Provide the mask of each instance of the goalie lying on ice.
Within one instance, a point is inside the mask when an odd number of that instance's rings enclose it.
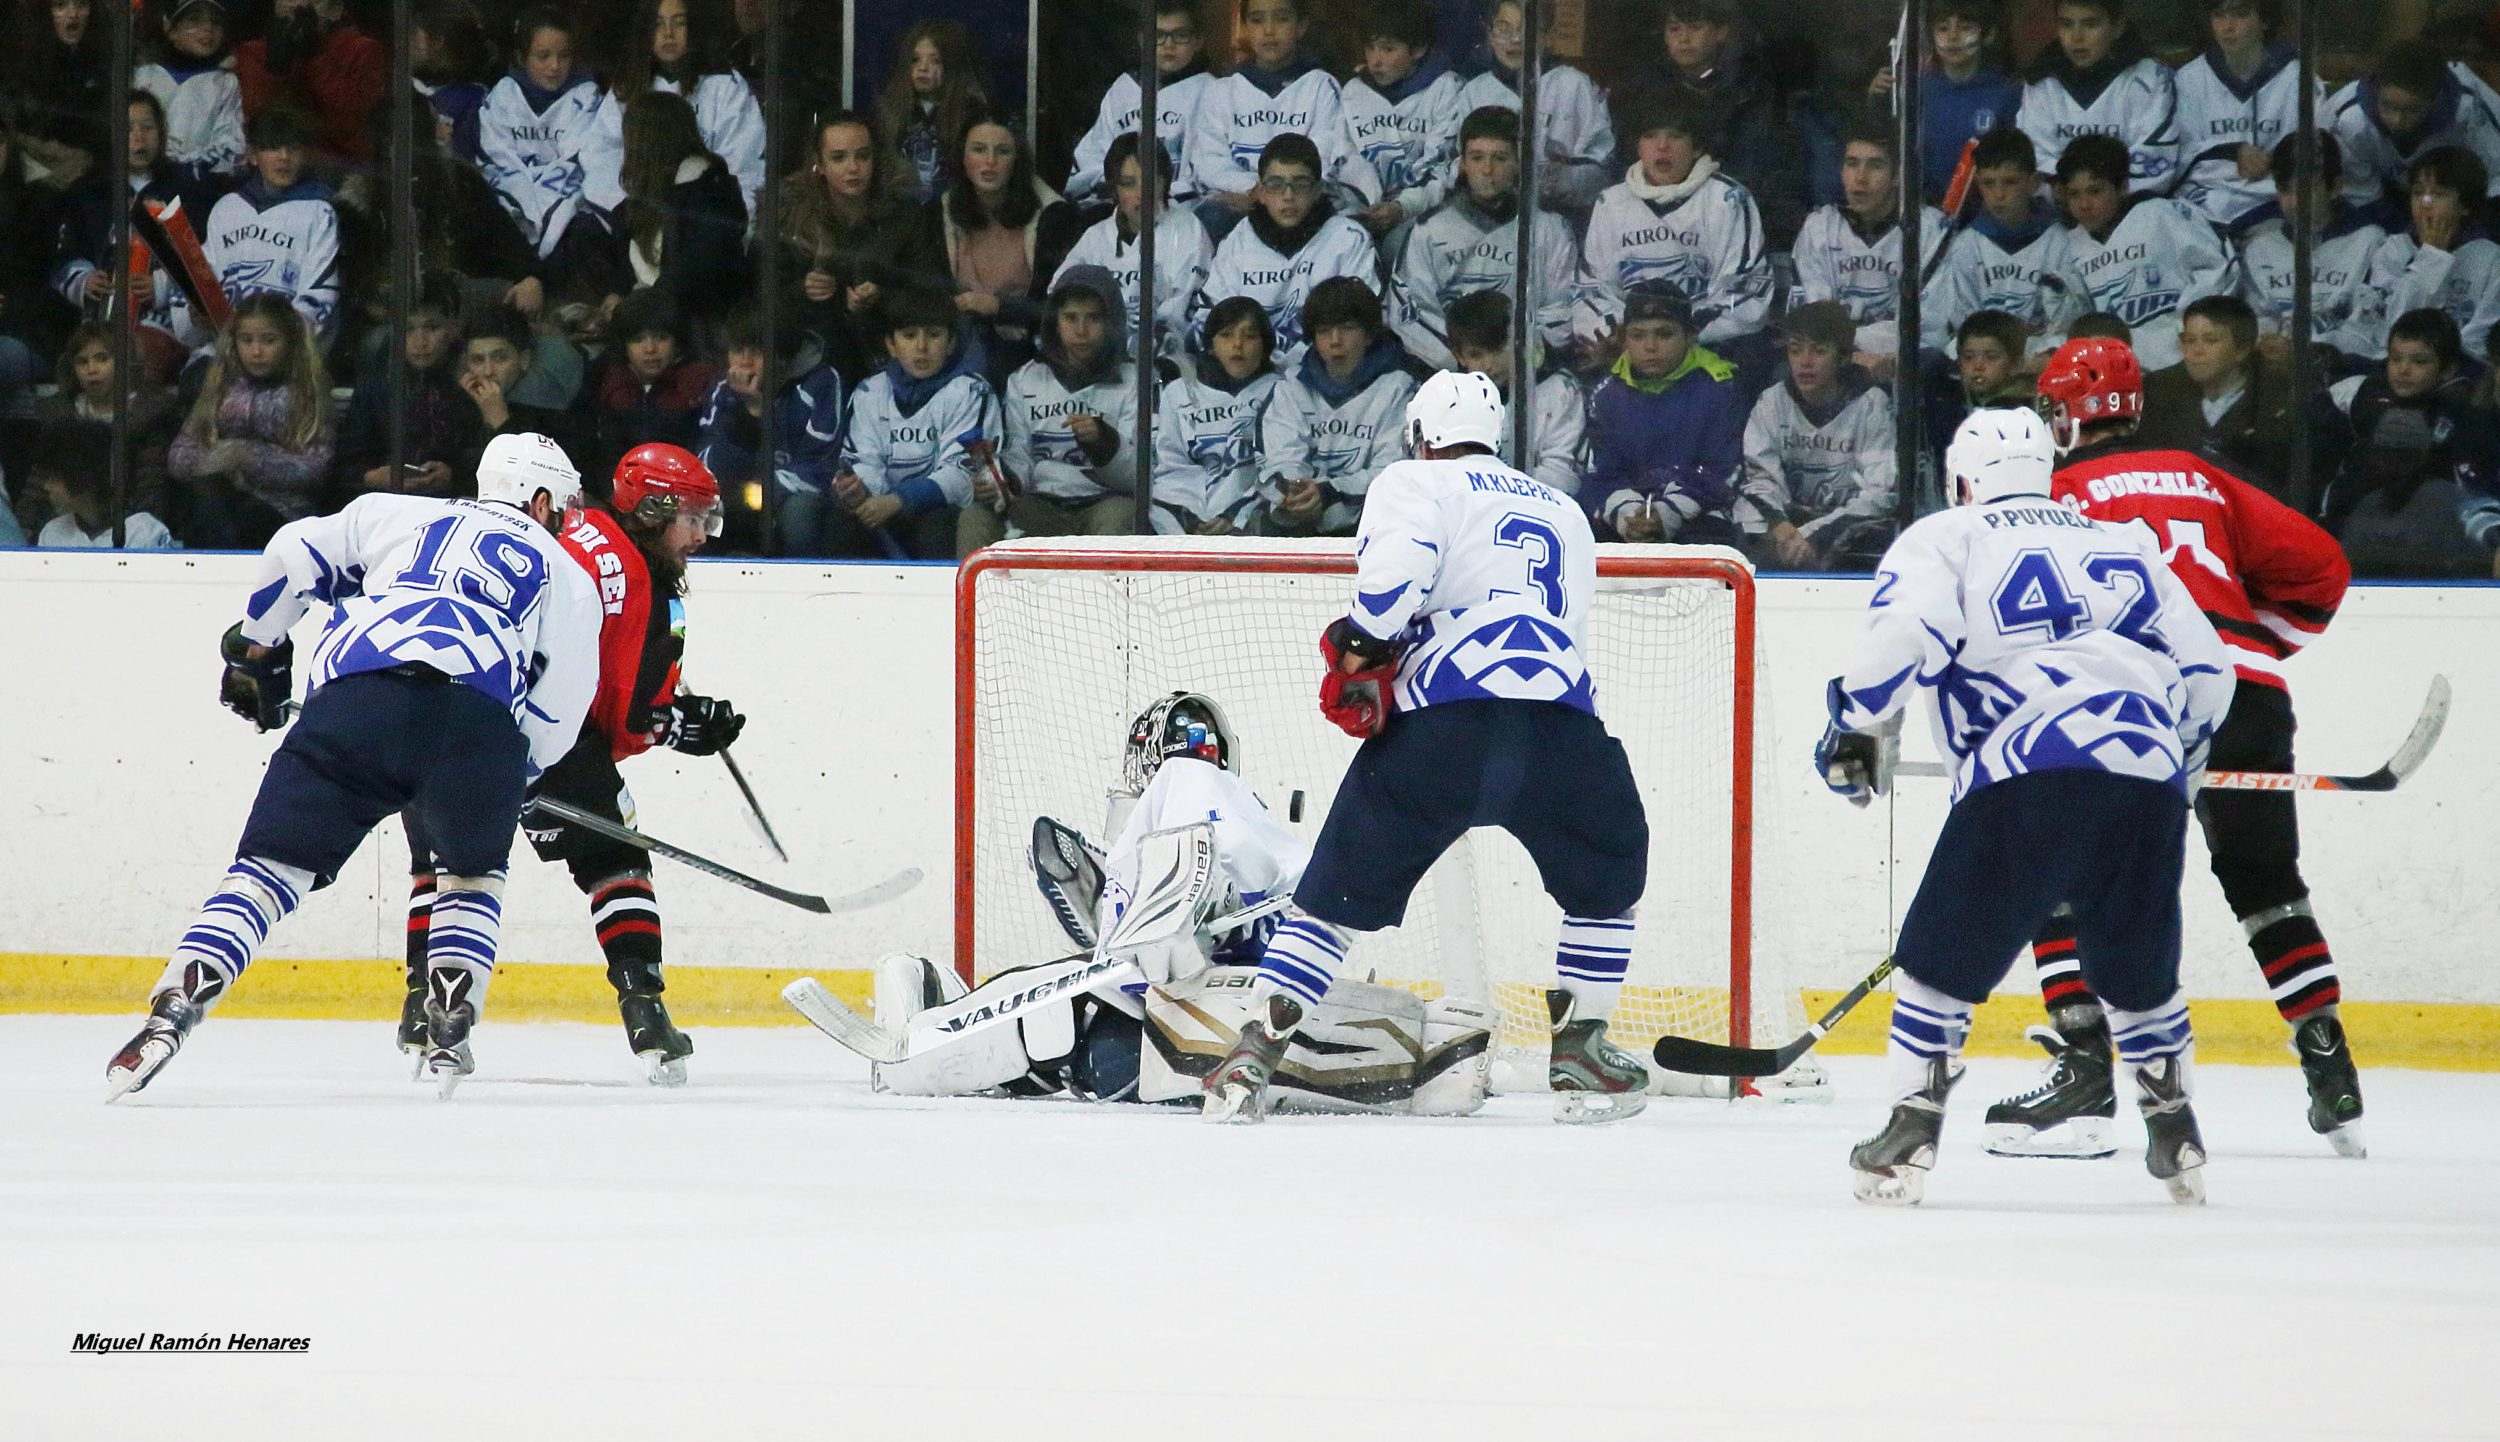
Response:
[[[1219,863],[1206,893],[1189,900],[1197,923],[1133,954],[1145,980],[1104,986],[963,1037],[938,1051],[874,1068],[878,1089],[911,1095],[1068,1095],[1096,1101],[1193,1101],[1246,1020],[1259,961],[1309,856],[1309,847],[1271,814],[1238,773],[1238,743],[1213,700],[1175,691],[1148,708],[1131,724],[1121,790],[1113,794],[1114,841],[1106,852],[1048,816],[1034,823],[1031,858],[1038,886],[1070,940],[1090,953],[1138,897],[1154,839],[1194,825],[1211,828]],[[1293,1042],[1274,1080],[1279,1104],[1303,1109],[1457,1115],[1480,1108],[1487,1086],[1492,1012],[1481,1001],[1449,999],[1427,1003],[1408,991],[1340,979]],[[900,954],[879,962],[875,979],[876,1023],[900,1034],[916,1014],[968,994],[952,970]],[[1013,970],[992,977],[984,987],[1014,987]]]

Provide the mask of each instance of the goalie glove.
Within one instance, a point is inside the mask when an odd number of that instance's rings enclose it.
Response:
[[[226,665],[220,683],[220,703],[255,725],[263,734],[284,726],[292,693],[292,642],[286,639],[266,649],[257,660],[249,654],[256,643],[243,636],[239,621],[220,638],[220,654]]]
[[[733,745],[747,719],[724,700],[681,694],[667,706],[656,711],[653,742],[691,756],[711,756]]]
[[[1364,740],[1383,730],[1393,705],[1400,646],[1368,636],[1343,617],[1324,630],[1319,645],[1327,668],[1320,691],[1320,708],[1324,716],[1347,734]],[[1356,663],[1348,670],[1346,660]]]

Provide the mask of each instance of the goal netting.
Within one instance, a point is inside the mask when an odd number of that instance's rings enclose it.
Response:
[[[972,979],[1065,952],[1067,943],[1034,883],[1024,854],[1033,818],[1047,814],[1103,841],[1109,790],[1118,782],[1128,722],[1153,699],[1178,688],[1205,692],[1223,707],[1239,738],[1239,769],[1280,817],[1301,793],[1300,834],[1314,838],[1356,744],[1318,714],[1318,634],[1347,608],[1352,542],[1084,538],[997,545],[968,560],[957,578],[958,710],[955,962]],[[1739,554],[1712,547],[1602,546],[1589,659],[1605,724],[1626,745],[1651,826],[1650,873],[1630,971],[1611,1033],[1642,1057],[1658,1035],[1785,1040],[1805,1025],[1797,987],[1765,971],[1750,949],[1757,656],[1752,571]],[[1502,832],[1478,830],[1450,852],[1414,897],[1403,926],[1358,941],[1348,971],[1425,993],[1485,996],[1500,1007],[1496,1086],[1542,1088],[1547,1029],[1541,992],[1552,983],[1560,911],[1543,893],[1527,854]]]

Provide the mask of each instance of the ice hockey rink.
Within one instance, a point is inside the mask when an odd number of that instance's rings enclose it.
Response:
[[[2369,1159],[2341,1161],[2305,1129],[2295,1069],[2207,1066],[2200,1074],[2211,1205],[2176,1208],[2128,1150],[2109,1162],[1998,1161],[1978,1150],[1983,1104],[2035,1075],[2026,1062],[1975,1059],[1923,1209],[1875,1210],[1851,1201],[1843,1154],[1883,1113],[1879,1059],[1834,1058],[1840,1100],[1824,1106],[1662,1100],[1626,1124],[1563,1129],[1522,1096],[1468,1119],[1280,1118],[1257,1130],[1205,1128],[1187,1111],[1051,1102],[901,1100],[871,1093],[861,1064],[804,1028],[705,1029],[691,1087],[651,1090],[605,1026],[491,1024],[479,1036],[480,1073],[447,1105],[410,1080],[386,1023],[213,1020],[157,1088],[106,1109],[100,1072],[128,1017],[0,1017],[0,1437],[19,1442],[109,1438],[1396,1438],[2499,1438],[2500,1076],[2370,1068]],[[307,1355],[73,1355],[84,1332],[308,1336]]]

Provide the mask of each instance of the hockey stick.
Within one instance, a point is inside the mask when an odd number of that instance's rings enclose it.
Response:
[[[1976,164],[1977,138],[1966,141],[1950,178],[1941,209],[1947,219],[1947,227],[1933,254],[1922,263],[1920,282],[1922,292],[1933,279],[1957,239],[1974,218],[1976,208],[1971,196]]]
[[[1797,1038],[1777,1049],[1743,1048],[1674,1036],[1660,1037],[1653,1049],[1653,1058],[1663,1069],[1686,1074],[1722,1077],[1773,1077],[1787,1071],[1890,975],[1896,963],[1890,955]]]
[[[541,796],[531,801],[528,808],[622,844],[644,850],[798,908],[820,915],[860,910],[883,904],[904,894],[917,885],[924,874],[917,868],[908,868],[866,889],[832,899],[785,889],[556,799]]]
[[[2396,791],[2428,757],[2442,733],[2451,705],[2451,685],[2444,675],[2434,675],[2420,713],[2409,735],[2386,763],[2373,772],[2355,775],[2316,773],[2228,770],[2206,771],[2196,782],[2203,789],[2235,790],[2380,793]],[[1894,775],[1933,778],[1951,777],[1953,770],[1940,762],[1901,762],[1894,770]]]
[[[743,797],[748,808],[751,821],[762,839],[781,862],[787,864],[790,858],[760,804],[760,800],[731,752],[725,747],[718,753]]]

